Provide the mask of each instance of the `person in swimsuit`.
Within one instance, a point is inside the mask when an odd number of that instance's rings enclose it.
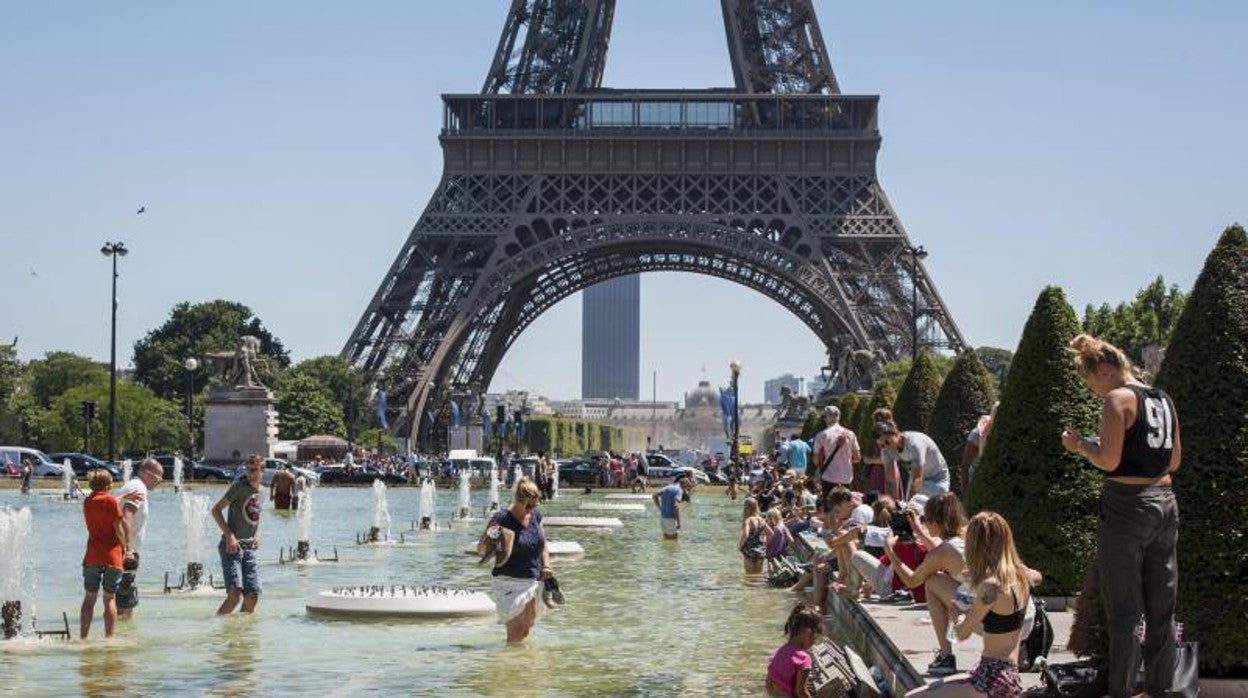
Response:
[[[744,517],[741,534],[738,543],[738,548],[744,558],[744,568],[746,574],[762,574],[766,554],[765,541],[765,536],[772,534],[770,527],[759,513],[759,505],[756,499],[749,497],[744,500]]]
[[[966,528],[966,569],[973,592],[973,601],[964,616],[950,630],[958,641],[966,640],[976,630],[982,629],[983,649],[979,663],[970,674],[951,677],[907,695],[926,695],[1004,698],[1017,698],[1022,695],[1022,685],[1017,665],[1025,613],[1031,601],[1031,588],[1041,582],[1041,574],[1028,568],[1018,556],[1009,522],[996,512],[984,511],[975,515]]]
[[[1179,513],[1170,475],[1180,468],[1182,457],[1178,417],[1173,402],[1165,392],[1136,380],[1130,362],[1120,348],[1082,333],[1070,342],[1077,371],[1088,388],[1104,401],[1098,438],[1086,438],[1068,427],[1061,436],[1066,449],[1087,459],[1107,476],[1100,497],[1097,540],[1100,592],[1107,614],[1109,694],[1116,697],[1133,695],[1140,651],[1134,632],[1142,616],[1145,620],[1146,635],[1144,643],[1145,688],[1150,696],[1168,693],[1174,678],[1176,655],[1174,614],[1178,581],[1177,548]]]

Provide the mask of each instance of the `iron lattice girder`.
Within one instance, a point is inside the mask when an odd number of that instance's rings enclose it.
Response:
[[[770,93],[825,94],[834,95],[840,92],[811,0],[720,0],[734,76],[738,92],[764,94]]]
[[[513,0],[492,63],[482,90],[482,94],[556,94],[586,91],[600,87],[614,14],[615,0]]]

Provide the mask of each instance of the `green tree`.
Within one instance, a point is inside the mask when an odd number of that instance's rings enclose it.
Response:
[[[187,358],[199,358],[210,352],[230,352],[238,347],[240,337],[250,335],[261,340],[261,355],[268,358],[256,368],[266,382],[271,381],[279,370],[291,365],[288,353],[280,341],[268,331],[247,306],[236,302],[217,300],[199,304],[181,303],[174,306],[168,320],[136,343],[134,350],[135,380],[165,398],[185,395],[189,382],[184,363]],[[206,366],[201,365],[194,373],[193,382],[197,388],[206,387],[210,374]]]
[[[18,414],[19,394],[24,365],[18,359],[14,345],[0,344],[0,443],[11,443],[20,442],[20,426]]]
[[[899,429],[926,432],[943,380],[943,375],[938,369],[932,355],[925,351],[921,351],[901,386],[894,404],[894,417]]]
[[[988,413],[996,399],[996,392],[993,385],[993,377],[984,366],[975,350],[969,349],[958,355],[950,372],[946,377],[935,403],[928,428],[929,434],[938,445],[950,467],[951,489],[965,499],[962,472],[960,466],[968,432],[976,426],[980,417]]]
[[[877,382],[870,400],[866,402],[866,409],[862,411],[861,419],[857,425],[855,431],[859,441],[863,457],[880,455],[876,443],[873,414],[877,409],[886,408],[891,410],[896,400],[897,394],[891,382],[887,378]]]
[[[975,350],[980,360],[989,373],[994,377],[994,386],[998,394],[1002,392],[1014,353],[1002,348],[983,346]]]
[[[74,387],[100,383],[107,384],[109,375],[107,368],[86,357],[67,352],[48,352],[44,359],[32,361],[25,368],[24,377],[31,396],[40,407],[48,407],[57,396]]]
[[[117,452],[122,455],[139,456],[150,453],[171,453],[185,450],[188,434],[185,416],[175,403],[158,398],[149,390],[126,380],[117,383]],[[104,455],[107,433],[108,386],[106,381],[72,387],[55,396],[48,407],[30,406],[25,415],[26,442],[49,452],[83,450],[85,426],[81,405],[83,400],[95,400],[101,407],[100,417],[91,424],[90,454]]]
[[[378,426],[375,408],[369,401],[369,389],[362,374],[338,356],[327,355],[304,360],[293,367],[282,377],[307,376],[321,386],[324,392],[342,411],[344,423],[347,428],[349,440],[364,431]]]
[[[902,358],[885,364],[882,368],[882,378],[887,380],[895,387],[903,385],[906,379],[911,374],[912,360],[908,357]],[[953,358],[929,353],[928,356],[940,377],[941,381],[951,368],[953,363]]]
[[[855,393],[847,393],[841,397],[838,406],[841,416],[841,423],[851,428],[856,422],[852,421],[857,411],[861,397]]]
[[[1228,227],[1208,257],[1177,323],[1156,383],[1173,398],[1181,427],[1182,466],[1175,476],[1175,492],[1181,506],[1179,556],[1180,579],[1177,615],[1185,624],[1188,636],[1201,642],[1201,668],[1211,672],[1243,675],[1248,668],[1248,597],[1243,592],[1243,576],[1248,567],[1248,538],[1244,523],[1248,518],[1248,236],[1240,225]]]
[[[808,440],[812,438],[825,428],[825,423],[818,410],[810,410],[803,423],[800,433],[800,438],[804,440]]]
[[[1051,286],[1041,292],[1024,329],[998,411],[992,435],[970,487],[969,507],[972,511],[995,510],[1011,523],[1022,559],[1045,575],[1043,594],[1070,595],[1078,590],[1085,567],[1094,549],[1098,490],[1101,479],[1096,470],[1064,449],[1059,436],[1065,426],[1093,434],[1099,423],[1100,402],[1084,387],[1075,370],[1067,345],[1079,330],[1077,318],[1060,288]]]
[[[346,433],[342,410],[326,393],[324,388],[311,377],[306,375],[296,375],[287,378],[278,392],[279,429],[281,438],[287,440],[296,440],[319,434],[327,434],[341,437]]]
[[[1082,325],[1083,331],[1120,346],[1136,364],[1142,364],[1144,347],[1151,344],[1164,347],[1168,344],[1188,298],[1176,285],[1166,287],[1163,277],[1159,276],[1151,283],[1139,291],[1131,303],[1122,302],[1112,308],[1107,302],[1095,308],[1091,303],[1086,306]]]

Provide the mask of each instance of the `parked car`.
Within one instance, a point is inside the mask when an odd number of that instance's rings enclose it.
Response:
[[[321,484],[371,484],[375,479],[380,479],[388,485],[406,484],[406,478],[400,473],[386,473],[372,466],[355,465],[349,472],[339,464],[335,467],[321,467],[319,474]]]
[[[599,470],[596,463],[585,459],[576,458],[558,461],[560,484],[570,486],[594,486],[598,481]]]
[[[14,446],[0,446],[0,463],[5,463],[6,471],[10,465],[19,469],[23,458],[30,460],[34,466],[33,475],[39,477],[61,477],[63,473],[63,467],[58,463],[51,461],[47,455],[36,449]]]
[[[296,466],[283,459],[271,458],[264,459],[265,469],[263,477],[263,485],[267,486],[271,484],[274,474],[279,470],[289,466],[296,475],[303,475],[309,483],[314,485],[320,483],[321,477],[320,473],[310,469]],[[240,466],[237,472],[242,475],[242,466]]]
[[[236,475],[235,469],[228,467],[198,463],[192,463],[192,478],[196,480],[211,481],[229,482],[235,479]]]
[[[56,463],[62,463],[68,459],[76,477],[85,477],[89,471],[102,468],[109,472],[115,482],[120,482],[122,471],[114,464],[108,463],[83,453],[71,452],[48,454],[48,458]]]

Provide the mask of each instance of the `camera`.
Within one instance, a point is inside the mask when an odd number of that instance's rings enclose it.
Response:
[[[890,514],[890,528],[900,541],[911,541],[915,539],[914,533],[909,518],[903,509]]]

